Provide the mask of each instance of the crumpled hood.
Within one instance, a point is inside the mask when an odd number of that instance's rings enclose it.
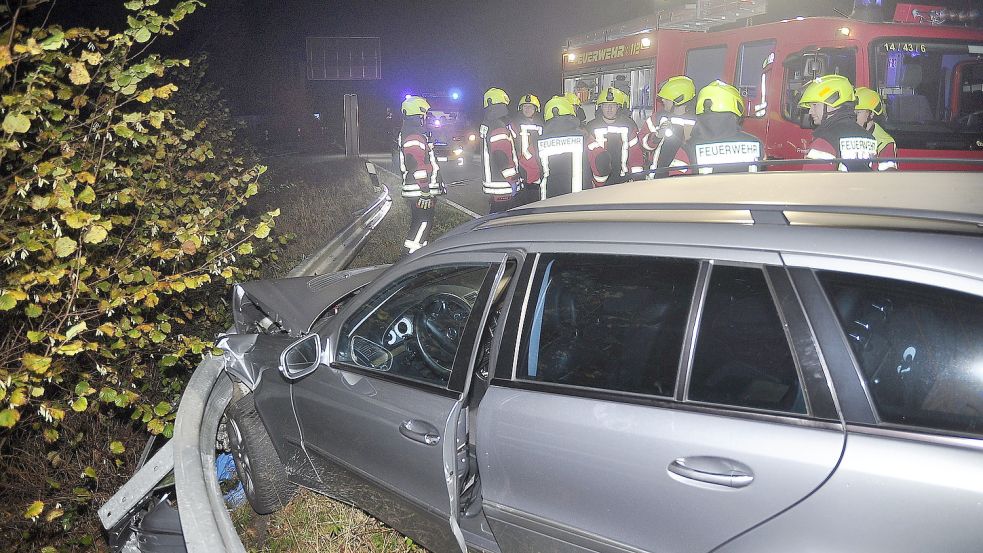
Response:
[[[255,333],[257,326],[263,330],[278,326],[290,334],[298,336],[307,332],[324,311],[352,292],[375,280],[389,265],[383,265],[314,276],[255,281],[237,284],[233,293],[233,312],[237,333]]]

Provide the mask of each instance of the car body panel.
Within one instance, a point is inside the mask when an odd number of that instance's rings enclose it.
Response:
[[[720,549],[721,553],[761,553],[785,551],[835,551],[845,553],[888,551],[895,553],[919,553],[927,551],[966,552],[979,551],[983,536],[983,451],[979,440],[969,440],[962,446],[923,440],[916,436],[888,436],[849,432],[845,453],[839,467],[826,485],[790,511],[736,539]]]
[[[650,551],[706,551],[791,506],[821,485],[834,468],[845,440],[842,431],[812,428],[561,395],[491,386],[482,402],[477,441],[486,506],[511,508],[552,522],[555,527],[576,529]],[[694,456],[712,456],[736,460],[752,469],[755,482],[741,490],[695,482],[685,483],[666,469],[675,459]],[[506,531],[489,513],[496,536]],[[520,543],[529,536],[524,533],[505,540]]]

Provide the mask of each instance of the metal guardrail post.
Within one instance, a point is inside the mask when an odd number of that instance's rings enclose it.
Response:
[[[358,104],[357,95],[353,94],[345,94],[344,100],[345,138],[346,156],[350,158],[355,158],[360,156],[359,137]]]

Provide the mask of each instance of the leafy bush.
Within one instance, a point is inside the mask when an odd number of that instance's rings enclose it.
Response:
[[[240,212],[264,171],[236,143],[233,123],[215,93],[191,75],[192,90],[182,91],[174,83],[176,69],[190,63],[147,52],[158,37],[174,34],[180,21],[204,4],[198,0],[178,0],[168,12],[153,8],[158,0],[132,0],[124,3],[129,15],[122,31],[17,24],[36,1],[0,5],[0,19],[13,21],[0,34],[0,349],[0,496],[8,498],[0,508],[0,526],[19,533],[17,544],[52,530],[67,531],[89,516],[96,499],[105,499],[131,471],[140,428],[170,437],[177,403],[189,372],[210,349],[212,337],[228,319],[223,309],[229,283],[252,278],[259,263],[253,252],[266,246],[277,211],[249,220]]]

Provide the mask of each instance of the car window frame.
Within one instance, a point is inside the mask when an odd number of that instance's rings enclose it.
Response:
[[[329,368],[357,374],[403,385],[447,397],[459,398],[464,391],[451,388],[452,381],[460,383],[460,377],[455,379],[454,371],[458,366],[458,359],[463,353],[461,345],[471,342],[466,332],[472,331],[475,326],[471,324],[474,317],[469,315],[447,382],[443,385],[425,382],[337,360],[337,349],[341,344],[341,333],[344,326],[361,308],[370,302],[379,293],[391,287],[400,281],[432,269],[450,266],[475,266],[486,265],[486,271],[472,311],[472,316],[478,308],[481,314],[479,318],[483,319],[488,306],[488,295],[507,257],[507,252],[476,251],[476,252],[435,253],[395,266],[381,277],[361,291],[357,297],[364,297],[364,301],[353,301],[346,305],[336,316],[338,323],[331,333],[330,343],[334,349],[328,353],[330,361]],[[465,353],[473,356],[473,347]],[[478,307],[481,300],[485,303]]]
[[[697,305],[702,309],[709,275],[708,265],[711,259],[719,263],[740,263],[772,268],[786,280],[787,289],[792,289],[780,254],[776,251],[673,245],[558,243],[530,243],[526,261],[515,284],[515,292],[504,310],[505,324],[500,327],[490,368],[489,385],[587,398],[774,422],[779,422],[808,427],[841,429],[842,418],[831,387],[832,383],[816,339],[798,297],[785,297],[783,301],[775,301],[782,320],[795,321],[787,327],[787,332],[795,332],[795,337],[789,344],[796,362],[820,377],[801,381],[811,405],[821,405],[815,398],[825,398],[825,405],[832,406],[832,412],[798,414],[771,412],[747,408],[681,401],[678,394],[668,398],[628,392],[577,387],[552,383],[525,381],[516,378],[520,344],[519,333],[530,305],[535,273],[543,254],[565,254],[633,255],[647,257],[670,257],[699,260],[701,265],[695,292],[703,295],[699,302],[692,305],[685,332],[680,368],[686,372],[677,373],[677,386],[688,374],[694,345],[691,341],[696,332],[695,310]],[[802,354],[812,352],[811,356]]]
[[[863,376],[862,369],[851,348],[831,302],[815,271],[831,271],[904,281],[964,293],[983,298],[983,280],[925,268],[896,264],[810,254],[783,253],[796,293],[800,296],[810,322],[815,328],[820,347],[828,359],[829,373],[844,421],[852,431],[873,435],[887,434],[935,443],[939,440],[970,440],[978,443],[983,439],[983,435],[886,422],[880,419],[870,391]]]

